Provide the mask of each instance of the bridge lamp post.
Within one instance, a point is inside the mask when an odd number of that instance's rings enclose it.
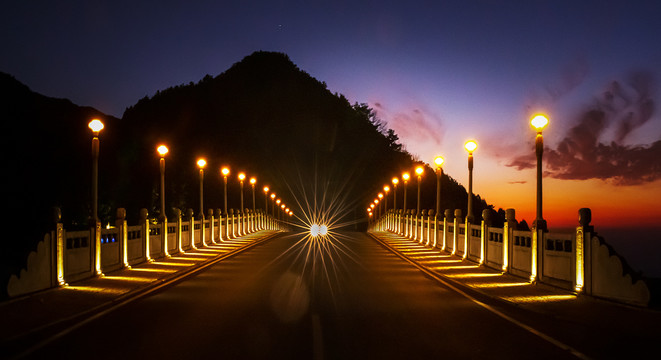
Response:
[[[534,226],[535,227],[542,230],[546,230],[546,222],[543,218],[542,213],[542,166],[543,144],[543,139],[542,130],[547,126],[549,121],[548,118],[543,115],[537,115],[531,119],[531,124],[537,132],[535,145],[536,144],[537,173],[536,200],[536,218]]]
[[[386,213],[387,211],[387,197],[390,190],[390,187],[388,185],[384,185],[384,187],[383,189],[385,194],[384,199],[384,209]]]
[[[221,170],[221,175],[223,176],[224,182],[224,210],[226,218],[228,216],[227,201],[227,192],[228,176],[230,173],[230,169],[227,167],[223,167]]]
[[[415,172],[417,175],[417,186],[418,184],[417,191],[417,202],[416,215],[420,213],[420,205],[421,185],[421,177],[424,172],[424,168],[422,166],[418,166],[415,170]]]
[[[477,144],[474,140],[470,140],[465,143],[465,146],[464,146],[468,153],[468,159],[469,181],[468,197],[467,212],[467,222],[473,223],[472,201],[473,195],[472,189],[473,181],[473,152],[477,149]]]
[[[402,174],[402,179],[404,183],[404,191],[403,208],[403,212],[406,213],[407,205],[407,187],[408,181],[410,178],[410,176],[408,172],[406,172]]]
[[[251,177],[249,181],[251,185],[252,189],[253,207],[252,206],[253,213],[256,209],[255,200],[255,187],[256,181],[257,181],[255,177]]]
[[[276,199],[275,203],[279,209],[281,202],[281,200],[280,199]],[[280,220],[280,216],[278,216],[277,215],[277,219]],[[274,210],[274,216],[276,216],[275,209]],[[279,213],[277,214],[279,215]]]
[[[399,178],[395,177],[391,180],[393,184],[393,208],[396,212],[397,207],[396,206],[396,198],[397,198],[396,194],[397,186],[399,182]]]
[[[97,275],[101,275],[101,227],[98,215],[98,164],[100,144],[99,137],[100,131],[104,128],[104,124],[98,119],[94,119],[89,122],[88,126],[92,131],[93,135],[92,142],[92,156],[93,160],[92,165],[92,212],[90,220],[93,229],[95,252],[95,270]],[[64,269],[57,269],[59,273],[61,271],[63,278]]]
[[[543,269],[543,256],[542,251],[543,233],[547,231],[547,224],[542,215],[542,167],[543,141],[542,130],[547,126],[549,121],[547,117],[543,115],[536,115],[531,120],[531,124],[535,129],[537,133],[535,142],[536,148],[537,169],[536,210],[536,218],[533,223],[532,230],[531,253],[532,253],[530,282],[535,282],[542,276],[542,272],[537,270]]]
[[[276,195],[275,193],[271,193],[270,197],[272,201],[272,215],[274,218],[275,220],[275,201]]]
[[[266,228],[268,221],[268,194],[269,190],[270,190],[268,186],[264,186],[263,190],[264,194],[264,198],[265,204],[263,217],[264,227]]]
[[[247,176],[243,173],[239,173],[238,177],[240,184],[240,212],[242,213],[244,209],[243,190],[243,183],[246,177]]]
[[[204,213],[203,202],[203,185],[204,173],[204,169],[206,165],[206,160],[202,158],[201,158],[197,160],[197,165],[199,169],[200,186],[199,199],[200,208],[199,209],[200,214],[202,217]]]
[[[240,225],[240,233],[244,234],[245,236],[244,222],[245,218],[244,207],[244,195],[243,182],[246,176],[243,172],[239,173],[238,177],[240,184],[240,202],[239,215],[241,220]]]
[[[161,201],[161,209],[160,220],[166,220],[165,207],[165,183],[164,179],[165,175],[165,157],[169,150],[166,145],[161,145],[156,149],[160,156],[160,179]]]
[[[436,211],[437,217],[439,213],[440,215],[440,207],[441,187],[441,180],[443,171],[442,169],[442,165],[444,161],[443,157],[439,156],[437,156],[434,160],[434,162],[436,166],[437,188],[436,197]]]
[[[255,223],[256,217],[255,213],[256,209],[255,190],[256,179],[255,177],[251,177],[249,181],[251,185],[252,191],[252,226],[251,231],[255,231]]]

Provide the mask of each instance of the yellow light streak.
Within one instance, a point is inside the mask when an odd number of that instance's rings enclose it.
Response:
[[[529,282],[514,282],[512,283],[470,283],[469,285],[473,287],[482,288],[496,288],[515,287],[531,285]]]
[[[568,295],[551,295],[529,296],[509,296],[501,297],[505,300],[520,303],[550,302],[569,301],[576,299],[576,295],[566,294]]]

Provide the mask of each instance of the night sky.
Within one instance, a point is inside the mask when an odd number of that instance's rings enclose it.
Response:
[[[661,2],[657,1],[523,1],[158,1],[14,1],[3,4],[0,14],[0,70],[11,74],[37,92],[93,107],[120,118],[125,108],[167,87],[198,81],[208,73],[214,77],[256,50],[286,52],[295,64],[353,102],[368,103],[398,136],[408,151],[430,164],[437,153],[446,157],[445,171],[464,185],[467,180],[465,141],[473,138],[480,144],[475,154],[474,190],[497,207],[517,209],[517,217],[533,220],[535,203],[534,133],[529,124],[530,114],[545,112],[552,122],[545,131],[545,215],[550,227],[575,225],[579,207],[592,207],[595,226],[658,225],[661,214],[661,95]],[[584,115],[594,108],[606,115],[596,118]],[[396,174],[384,174],[384,182]]]

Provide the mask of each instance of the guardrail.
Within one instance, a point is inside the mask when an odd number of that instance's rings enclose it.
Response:
[[[637,305],[648,305],[650,298],[650,291],[645,281],[629,268],[625,260],[597,234],[591,224],[591,209],[579,209],[579,225],[574,233],[557,233],[538,230],[538,235],[527,229],[519,229],[514,209],[508,209],[503,227],[491,227],[493,210],[483,210],[481,223],[472,224],[462,217],[462,210],[445,210],[444,214],[434,214],[433,210],[424,210],[417,214],[415,210],[392,210],[371,222],[369,231],[389,231],[426,245],[498,270],[528,279],[532,282],[541,282],[576,292]]]
[[[87,230],[67,231],[61,222],[61,211],[55,208],[54,221],[54,230],[45,235],[35,251],[29,254],[26,269],[21,270],[19,276],[11,275],[7,286],[8,296],[13,297],[61,285],[144,262],[174,254],[217,244],[261,230],[284,230],[286,225],[260,210],[254,211],[247,209],[243,212],[230,209],[229,214],[222,214],[219,209],[214,210],[210,209],[206,218],[199,213],[196,218],[191,210],[183,217],[180,210],[175,210],[175,215],[173,220],[150,218],[146,209],[141,209],[139,225],[128,225],[126,219],[126,211],[121,208],[117,210],[115,226],[102,228],[98,225]]]

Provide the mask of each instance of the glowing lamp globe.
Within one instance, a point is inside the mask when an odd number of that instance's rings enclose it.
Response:
[[[203,168],[206,166],[206,160],[204,159],[199,159],[197,162],[198,167],[202,169]]]
[[[164,145],[160,145],[159,147],[158,145],[157,152],[162,156],[160,157],[164,157],[169,151],[169,149]]]
[[[477,146],[477,144],[475,141],[471,140],[470,140],[465,143],[465,149],[470,153],[471,153],[476,150]]]
[[[98,119],[92,119],[88,125],[88,127],[96,134],[97,134],[104,128],[104,124]]]
[[[438,156],[434,159],[434,164],[435,162],[436,166],[440,168],[444,162],[444,161],[443,157],[439,156]]]
[[[535,129],[536,131],[541,133],[544,128],[548,125],[549,121],[547,117],[543,115],[535,115],[531,120],[531,124]]]

